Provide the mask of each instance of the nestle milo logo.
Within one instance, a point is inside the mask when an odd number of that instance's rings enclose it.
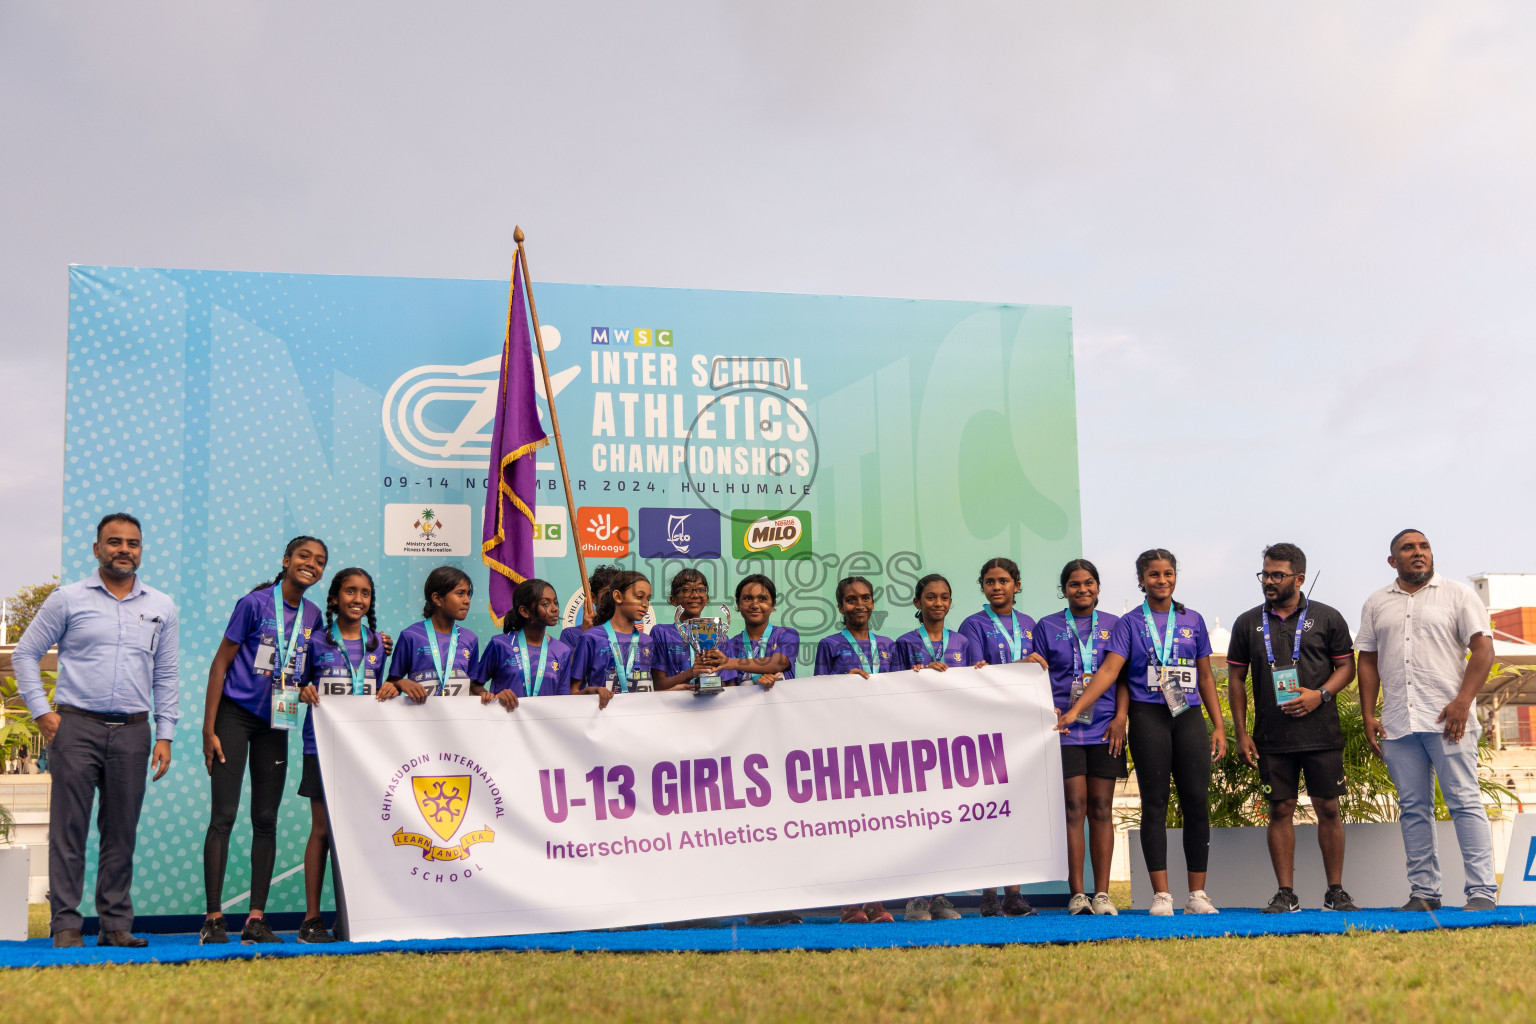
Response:
[[[732,522],[731,526],[733,556],[739,558],[756,557],[774,559],[808,558],[812,551],[811,513],[804,511],[791,511],[783,512],[763,510],[738,509],[731,512]]]

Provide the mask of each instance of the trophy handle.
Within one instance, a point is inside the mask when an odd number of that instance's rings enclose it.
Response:
[[[719,607],[722,612],[724,622],[723,629],[728,636],[732,620],[731,610],[723,603]]]

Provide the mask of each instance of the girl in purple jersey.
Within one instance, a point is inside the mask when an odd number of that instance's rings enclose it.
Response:
[[[652,639],[638,628],[649,611],[651,592],[650,581],[640,572],[622,571],[615,574],[597,600],[596,626],[584,633],[573,658],[570,683],[574,694],[597,694],[600,709],[606,708],[616,692],[651,691],[651,668],[655,663]]]
[[[704,651],[695,657],[690,644],[675,624],[658,622],[649,629],[656,660],[651,670],[654,688],[658,691],[691,687],[698,676],[720,671],[725,656],[718,648]],[[698,569],[686,568],[674,575],[669,588],[669,599],[674,608],[674,619],[692,619],[704,614],[709,601],[708,580]]]
[[[913,604],[916,609],[919,628],[902,635],[896,640],[898,668],[916,670],[927,668],[943,671],[952,666],[978,665],[984,663],[971,640],[965,634],[947,629],[945,623],[952,604],[951,587],[946,578],[938,574],[928,574],[917,582]]]
[[[773,626],[769,621],[776,605],[776,588],[771,578],[761,574],[753,574],[745,577],[738,583],[735,592],[738,613],[744,623],[742,632],[727,641],[722,676],[727,685],[739,685],[745,682],[755,682],[767,690],[782,678],[793,678],[800,645],[799,633],[789,626]]]
[[[327,943],[337,940],[326,930],[321,915],[321,898],[327,859],[331,853],[328,817],[314,733],[314,709],[324,696],[376,696],[387,661],[387,639],[378,632],[374,608],[374,585],[370,573],[357,567],[342,570],[332,579],[326,601],[325,626],[311,637],[300,700],[310,706],[303,729],[303,769],[297,795],[310,799],[311,829],[304,856],[306,912],[298,933],[299,943]]]
[[[272,581],[261,583],[237,603],[209,671],[203,730],[204,759],[211,781],[211,812],[203,852],[207,914],[199,935],[200,944],[228,943],[221,899],[230,838],[241,795],[242,777],[249,761],[251,782],[252,863],[249,913],[241,934],[241,944],[280,942],[263,918],[275,860],[277,815],[286,777],[288,729],[273,728],[272,707],[274,689],[296,687],[304,672],[308,639],[321,620],[319,609],[302,595],[322,578],[329,551],[320,539],[302,535],[287,542],[280,570]]]
[[[602,594],[614,575],[621,571],[617,566],[605,564],[594,567],[588,578],[588,587],[594,598],[590,606],[583,600],[576,623],[563,629],[558,638],[574,652],[579,645],[582,633],[595,626],[597,598]]]
[[[1125,751],[1129,692],[1123,676],[1113,690],[1102,695],[1070,728],[1061,741],[1068,848],[1069,914],[1117,914],[1107,891],[1114,843],[1113,798],[1117,780],[1128,776]],[[1035,630],[1036,647],[1049,664],[1054,706],[1059,714],[1069,708],[1091,682],[1094,671],[1103,659],[1118,617],[1098,610],[1099,576],[1095,566],[1084,558],[1067,562],[1060,575],[1060,592],[1067,602],[1065,610],[1039,618]],[[1083,891],[1084,819],[1089,826],[1089,841],[1096,892],[1091,898]]]
[[[1048,666],[1034,646],[1035,621],[1015,608],[1015,601],[1022,587],[1022,577],[1018,566],[1011,558],[995,557],[984,563],[977,579],[987,603],[982,610],[969,616],[962,623],[959,631],[970,639],[985,664],[1004,664],[1021,661],[1033,661],[1048,671]],[[1001,900],[996,890],[983,888],[980,909],[981,916],[1028,916],[1037,913],[1016,885],[1003,887]]]
[[[514,592],[512,610],[506,615],[502,633],[492,638],[480,660],[479,679],[471,689],[480,695],[482,704],[498,702],[508,711],[513,711],[524,697],[563,695],[570,693],[571,650],[552,635],[551,629],[559,623],[560,607],[554,587],[540,579],[529,579],[518,585]]]
[[[1189,893],[1185,913],[1213,914],[1218,912],[1204,891],[1209,850],[1209,784],[1212,764],[1226,755],[1226,735],[1210,663],[1211,648],[1203,617],[1173,599],[1177,573],[1176,558],[1164,548],[1143,552],[1135,562],[1139,585],[1146,597],[1141,607],[1122,617],[1112,631],[1104,662],[1085,691],[1059,720],[1057,729],[1063,732],[1117,682],[1123,668],[1128,668],[1130,751],[1136,765],[1141,801],[1141,843],[1154,893],[1150,915],[1172,916],[1174,902],[1168,889],[1166,820],[1171,773],[1184,819],[1183,838]],[[1210,715],[1213,727],[1208,734],[1201,708]]]
[[[454,566],[439,566],[429,574],[424,584],[423,619],[403,629],[393,652],[387,680],[378,695],[378,700],[389,700],[403,692],[415,703],[423,703],[431,693],[442,696],[468,696],[478,673],[479,645],[477,634],[459,625],[467,618],[472,606],[473,586],[467,574]]]
[[[855,674],[867,680],[896,668],[894,643],[889,638],[875,634],[869,627],[875,603],[872,584],[864,577],[852,576],[840,580],[836,589],[836,600],[845,626],[841,632],[824,638],[819,642],[815,659],[815,675]],[[840,916],[842,923],[889,923],[894,921],[893,915],[878,901],[860,905],[844,905]]]

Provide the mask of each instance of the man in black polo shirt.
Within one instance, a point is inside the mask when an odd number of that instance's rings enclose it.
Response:
[[[1298,912],[1301,903],[1293,891],[1295,839],[1293,821],[1300,779],[1303,775],[1316,819],[1328,886],[1322,909],[1347,912],[1359,909],[1341,886],[1345,840],[1338,799],[1345,792],[1344,743],[1335,698],[1355,677],[1352,641],[1346,622],[1337,610],[1302,596],[1307,560],[1295,544],[1281,543],[1265,548],[1260,579],[1266,603],[1241,614],[1234,624],[1228,653],[1229,693],[1239,753],[1258,769],[1270,807],[1268,845],[1279,888],[1265,913]],[[1245,682],[1252,669],[1256,725],[1252,737],[1248,734]]]

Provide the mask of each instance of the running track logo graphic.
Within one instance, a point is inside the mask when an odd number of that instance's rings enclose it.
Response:
[[[414,464],[435,469],[459,468],[485,470],[489,458],[501,357],[500,353],[462,365],[432,364],[417,366],[398,377],[390,387],[383,402],[382,421],[386,439],[398,454]],[[556,397],[582,373],[579,365],[550,373]],[[541,334],[547,354],[560,346],[560,331],[551,325],[542,325]],[[542,374],[534,373],[535,391],[545,398]]]

